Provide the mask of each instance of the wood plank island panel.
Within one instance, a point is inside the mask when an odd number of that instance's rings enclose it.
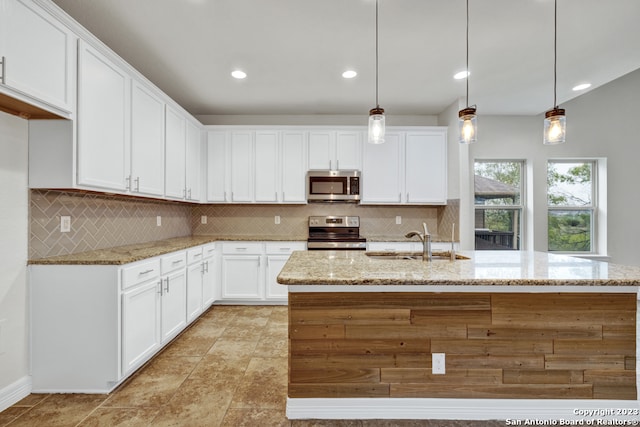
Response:
[[[602,399],[635,400],[637,393],[635,382],[636,326],[636,294],[485,293],[371,292],[364,293],[294,292],[289,294],[289,398],[370,397],[556,399]],[[446,374],[432,374],[432,353],[445,353]]]

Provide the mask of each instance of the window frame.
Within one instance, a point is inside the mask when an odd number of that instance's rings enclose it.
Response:
[[[556,254],[581,255],[585,256],[598,254],[599,243],[598,238],[600,233],[598,216],[599,206],[600,168],[599,159],[593,158],[549,158],[546,164],[546,174],[547,178],[546,183],[547,196],[549,193],[549,188],[548,175],[549,165],[553,163],[559,164],[578,163],[591,163],[591,205],[579,206],[562,205],[558,206],[550,206],[548,197],[546,198],[547,224],[546,228],[547,240],[547,252]],[[576,212],[585,211],[590,211],[590,247],[589,251],[565,251],[551,250],[549,247],[549,216],[552,211],[572,211]]]
[[[527,172],[527,159],[515,159],[511,158],[505,159],[488,158],[486,159],[474,159],[473,166],[473,176],[474,184],[472,188],[474,188],[473,195],[474,227],[474,250],[483,250],[481,249],[475,249],[475,218],[478,210],[489,210],[518,211],[520,219],[518,225],[517,236],[519,237],[518,248],[512,250],[523,250],[526,246],[526,240],[527,236],[525,236],[527,208],[526,204],[527,196],[526,192],[527,188],[526,182]],[[519,204],[505,205],[482,205],[476,204],[475,183],[475,172],[477,163],[520,163]]]

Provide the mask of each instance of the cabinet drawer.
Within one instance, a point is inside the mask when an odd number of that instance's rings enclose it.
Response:
[[[266,254],[290,254],[294,251],[306,249],[306,242],[288,242],[276,242],[266,243]]]
[[[160,260],[157,258],[148,260],[130,265],[122,268],[122,288],[127,289],[139,284],[158,278],[160,275]]]
[[[196,248],[188,249],[187,252],[187,263],[190,265],[194,263],[202,261],[203,257],[203,249],[202,247],[198,247]]]
[[[186,267],[186,251],[182,251],[180,252],[174,253],[166,255],[161,258],[161,274],[163,275],[175,270]]]
[[[263,246],[262,243],[250,242],[231,242],[227,243],[223,243],[223,254],[262,254],[263,250]]]
[[[216,252],[216,247],[215,243],[213,244],[209,244],[204,246],[203,249],[203,258],[209,258],[215,256]]]

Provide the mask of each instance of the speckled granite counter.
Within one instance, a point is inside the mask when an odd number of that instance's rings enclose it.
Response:
[[[430,262],[424,262],[417,260],[396,260],[374,259],[365,255],[365,251],[309,251],[307,252],[294,252],[278,277],[278,283],[286,285],[472,285],[519,286],[640,286],[640,268],[613,264],[539,252],[511,251],[478,251],[460,252],[471,259],[452,262],[446,259],[437,259]]]
[[[28,264],[35,264],[96,265],[121,265],[165,254],[216,241],[288,241],[296,239],[284,239],[273,236],[258,236],[252,235],[240,236],[236,235],[230,236],[190,236],[116,247],[78,253],[44,258],[29,260]]]

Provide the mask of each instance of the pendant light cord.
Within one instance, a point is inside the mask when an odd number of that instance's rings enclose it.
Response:
[[[554,108],[557,108],[556,98],[557,86],[557,0],[554,0],[554,100],[553,102]]]
[[[375,40],[375,44],[376,70],[376,108],[379,108],[378,95],[378,0],[376,0],[376,18],[375,22],[376,22]]]
[[[467,109],[469,106],[469,50],[469,0],[466,0],[466,70],[467,74],[466,81],[466,101]]]

